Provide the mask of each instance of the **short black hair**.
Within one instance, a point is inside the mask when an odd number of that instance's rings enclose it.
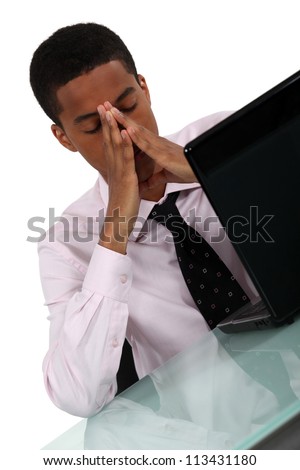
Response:
[[[121,61],[128,72],[133,74],[138,82],[137,72],[133,57],[120,37],[115,33],[105,26],[94,23],[80,23],[68,26],[59,29],[55,32],[39,46],[33,55],[30,67],[30,83],[34,94],[41,107],[51,120],[58,125],[61,125],[58,116],[62,110],[58,102],[56,95],[57,90],[71,80],[93,69],[98,66],[105,64],[113,60],[117,60]]]

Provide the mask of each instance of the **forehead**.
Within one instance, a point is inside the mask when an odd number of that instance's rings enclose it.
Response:
[[[122,93],[128,87],[134,87],[138,92],[139,87],[134,75],[128,72],[120,61],[112,61],[108,63],[100,66],[72,80],[57,90],[56,95],[61,108],[60,119],[67,118],[72,118],[78,114],[82,114],[95,111],[98,105],[102,104],[106,101],[114,102]]]

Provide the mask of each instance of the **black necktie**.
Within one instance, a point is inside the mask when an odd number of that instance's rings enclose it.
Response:
[[[221,320],[222,320],[249,301],[248,297],[237,282],[232,274],[210,245],[204,240],[198,232],[187,224],[181,216],[175,204],[179,192],[169,194],[162,204],[156,204],[148,217],[164,225],[172,233],[178,260],[184,279],[196,305],[212,330]]]

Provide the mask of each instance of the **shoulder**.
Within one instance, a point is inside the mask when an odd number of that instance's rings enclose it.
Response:
[[[84,218],[89,215],[90,216],[95,216],[101,207],[105,207],[101,197],[100,190],[99,181],[99,177],[93,187],[87,191],[76,200],[69,205],[63,212],[62,216],[69,217],[73,217],[75,216],[79,218]]]
[[[233,111],[221,111],[223,112],[218,112],[199,119],[189,124],[179,131],[173,134],[166,136],[167,139],[178,144],[183,146],[212,127],[220,122],[233,113]]]
[[[48,230],[42,234],[39,240],[38,246],[39,254],[45,249],[58,252],[68,257],[74,251],[73,255],[78,256],[82,250],[82,244],[84,247],[84,251],[91,252],[99,233],[99,228],[102,224],[104,219],[104,204],[100,193],[99,180],[97,179],[95,185],[67,207],[60,216],[53,217],[53,220],[49,220]]]

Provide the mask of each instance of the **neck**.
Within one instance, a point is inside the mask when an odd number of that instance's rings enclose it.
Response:
[[[160,200],[164,195],[166,186],[166,183],[163,183],[159,185],[154,187],[154,188],[144,191],[143,190],[142,199],[150,201],[154,201],[156,202]]]

